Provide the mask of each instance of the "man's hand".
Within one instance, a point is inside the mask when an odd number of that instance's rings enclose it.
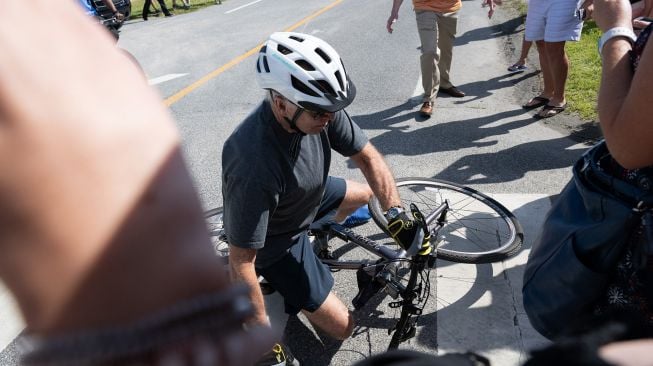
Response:
[[[415,205],[411,203],[411,211],[414,219],[410,219],[406,213],[402,212],[388,222],[388,231],[393,239],[405,250],[411,255],[417,254],[422,255],[428,255],[431,251],[431,246],[430,241],[431,237],[426,224],[424,217]],[[417,235],[418,235],[421,229],[423,232],[423,237],[419,248],[410,248],[415,240]]]
[[[482,5],[484,7],[489,7],[488,14],[488,18],[491,18],[494,12],[495,7],[496,5],[500,5],[502,4],[502,0],[483,0]]]
[[[416,222],[408,217],[406,213],[402,212],[388,222],[388,230],[393,239],[405,250],[408,250],[418,232],[419,228]]]
[[[386,27],[388,32],[391,33],[393,32],[393,25],[398,19],[398,13],[396,12],[392,12],[389,18],[388,18]]]

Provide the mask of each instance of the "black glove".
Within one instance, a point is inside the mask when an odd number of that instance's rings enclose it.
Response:
[[[405,212],[400,213],[388,222],[388,231],[393,239],[405,250],[408,250],[419,230],[419,228],[415,221],[409,218]]]
[[[388,223],[388,231],[393,239],[405,250],[408,251],[420,230],[424,230],[424,235],[419,252],[420,255],[426,255],[431,252],[430,243],[430,235],[425,228],[426,227],[422,215],[412,203],[411,205],[411,209],[413,216],[416,220],[410,219],[406,213],[402,212],[393,218]]]

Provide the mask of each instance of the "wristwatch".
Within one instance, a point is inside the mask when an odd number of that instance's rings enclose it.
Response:
[[[615,37],[623,37],[629,40],[632,45],[636,41],[636,37],[632,29],[625,27],[615,27],[606,31],[600,38],[598,42],[598,48],[599,56],[601,56],[602,51],[603,47],[607,41]]]
[[[385,213],[385,218],[389,221],[391,221],[399,215],[404,212],[404,209],[400,206],[393,206],[388,209]]]

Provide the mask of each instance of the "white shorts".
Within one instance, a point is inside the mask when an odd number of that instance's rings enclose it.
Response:
[[[581,3],[576,0],[530,0],[528,4],[528,9],[525,30],[525,39],[528,41],[536,41],[543,40],[547,42],[578,41],[580,38],[583,22],[576,17],[576,10]]]

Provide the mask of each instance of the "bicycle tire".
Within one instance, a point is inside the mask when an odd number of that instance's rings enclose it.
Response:
[[[204,215],[210,240],[214,250],[218,256],[222,257],[228,260],[229,252],[229,247],[227,241],[222,218],[223,216],[223,208],[219,207],[206,211]]]
[[[520,250],[523,240],[523,229],[513,214],[499,202],[472,188],[439,179],[427,178],[402,178],[396,180],[403,207],[407,208],[414,202],[424,215],[442,203],[444,199],[448,199],[450,205],[445,226],[439,232],[438,238],[432,238],[432,243],[436,244],[437,257],[448,261],[464,263],[487,263],[500,261],[515,255]],[[387,234],[387,220],[377,198],[373,197],[368,204],[374,222]]]

